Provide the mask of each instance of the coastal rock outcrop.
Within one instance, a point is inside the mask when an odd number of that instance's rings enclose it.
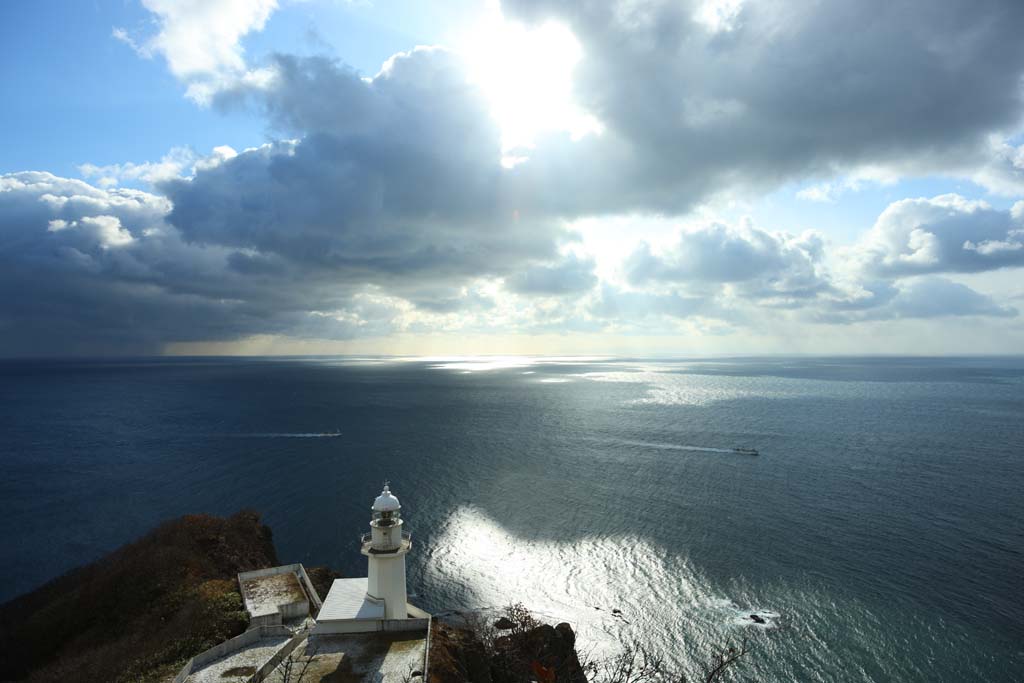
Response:
[[[432,638],[431,653],[430,683],[528,683],[533,680],[542,683],[586,683],[586,677],[575,649],[576,636],[569,623],[529,625],[526,629],[513,620],[504,618],[492,624],[494,631],[480,632],[471,628],[454,626],[441,622],[435,622]]]

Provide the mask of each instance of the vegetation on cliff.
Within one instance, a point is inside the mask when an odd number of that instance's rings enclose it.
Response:
[[[236,573],[278,564],[271,533],[254,512],[241,512],[228,518],[192,514],[163,524],[138,540],[93,563],[72,571],[27,594],[0,606],[0,680],[137,682],[158,681],[190,657],[219,642],[244,631],[248,622],[236,581]]]

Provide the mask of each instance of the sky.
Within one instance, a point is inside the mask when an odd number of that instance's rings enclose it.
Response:
[[[1024,346],[1024,6],[1018,0],[865,0],[855,3],[822,0],[420,1],[346,0],[41,0],[0,6],[0,356],[103,356],[169,354],[629,355],[838,354],[1017,354]]]

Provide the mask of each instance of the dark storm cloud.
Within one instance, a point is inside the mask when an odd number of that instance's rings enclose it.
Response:
[[[864,163],[900,163],[919,158],[957,166],[988,149],[987,133],[1020,124],[1024,41],[1020,40],[1024,3],[967,1],[747,2],[730,22],[731,30],[712,31],[694,19],[701,4],[675,1],[563,2],[556,0],[514,0],[504,3],[507,13],[537,22],[551,16],[567,22],[582,44],[584,56],[576,71],[576,96],[584,106],[608,127],[606,157],[615,163],[617,186],[600,188],[603,198],[611,188],[626,207],[680,211],[709,192],[734,185],[773,187],[788,177],[820,173]],[[580,157],[589,160],[595,152],[583,148]],[[537,155],[544,164],[550,161],[542,148]],[[609,182],[597,164],[599,183]]]
[[[161,187],[175,206],[168,219],[190,242],[250,248],[310,268],[330,271],[340,281],[372,282],[399,289],[415,281],[425,286],[483,275],[502,275],[535,261],[547,261],[557,256],[557,245],[571,236],[561,228],[530,212],[521,212],[506,189],[501,164],[500,134],[487,112],[478,90],[468,83],[460,61],[442,49],[419,49],[392,59],[381,74],[368,82],[339,63],[321,58],[276,57],[276,76],[269,90],[240,90],[222,95],[223,106],[254,98],[283,132],[304,136],[299,141],[278,143],[244,152],[214,168],[198,171],[193,179],[167,182]]]
[[[344,337],[381,327],[331,318],[321,319],[307,313],[318,308],[329,311],[353,306],[359,293],[290,268],[238,268],[238,264],[251,262],[259,258],[228,248],[191,245],[182,241],[177,231],[164,221],[171,204],[163,197],[132,189],[99,189],[81,181],[35,172],[0,175],[0,324],[0,355],[158,353],[166,342],[230,339],[257,333],[316,333],[326,337]]]

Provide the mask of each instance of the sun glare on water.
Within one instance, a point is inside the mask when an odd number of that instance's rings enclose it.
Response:
[[[540,133],[565,130],[575,138],[601,131],[599,121],[576,106],[572,97],[572,78],[574,69],[583,56],[581,46],[571,31],[562,24],[550,22],[534,27],[506,20],[497,6],[493,6],[483,20],[472,29],[461,43],[459,51],[465,56],[471,79],[481,88],[491,105],[492,113],[501,128],[505,166],[512,166],[528,157],[527,153]]]

